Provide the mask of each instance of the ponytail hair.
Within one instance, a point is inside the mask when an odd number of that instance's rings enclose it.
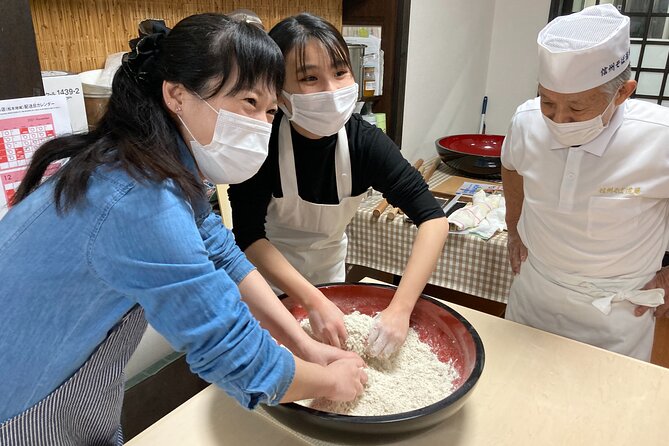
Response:
[[[15,195],[13,204],[19,203],[40,185],[47,167],[54,162],[70,158],[53,176],[55,183],[54,198],[58,211],[67,211],[76,205],[86,194],[89,179],[95,169],[102,165],[121,168],[138,181],[173,181],[188,201],[193,202],[204,197],[202,182],[181,163],[178,142],[179,134],[170,115],[163,103],[162,86],[164,81],[178,83],[205,99],[216,95],[236,67],[238,76],[230,95],[263,82],[272,91],[279,91],[283,82],[284,65],[280,50],[267,34],[253,25],[233,20],[221,14],[199,14],[183,19],[171,30],[160,20],[146,20],[139,25],[139,37],[130,41],[131,51],[124,55],[121,67],[114,76],[111,95],[107,109],[95,128],[86,134],[63,136],[47,142],[36,151],[28,170]]]

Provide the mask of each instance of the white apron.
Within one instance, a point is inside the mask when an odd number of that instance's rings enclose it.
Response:
[[[279,134],[279,169],[283,197],[279,198],[273,197],[269,203],[265,226],[267,238],[300,273],[312,284],[345,281],[345,258],[347,250],[347,239],[345,228],[352,219],[364,195],[351,197],[352,185],[350,156],[346,131],[343,127],[338,133],[335,154],[336,183],[339,200],[338,205],[316,204],[303,200],[299,197],[290,127],[288,120],[284,117],[280,125]]]
[[[530,255],[522,264],[520,274],[516,276],[512,285],[506,312],[507,319],[645,361],[649,361],[653,343],[655,320],[652,310],[639,317],[633,315],[636,305],[656,307],[664,303],[664,289],[640,290],[652,277],[637,279],[604,279],[586,278],[554,271]]]

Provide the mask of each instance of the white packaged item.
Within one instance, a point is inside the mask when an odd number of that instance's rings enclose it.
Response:
[[[42,71],[42,79],[45,95],[65,95],[73,133],[82,133],[88,131],[88,124],[85,107],[82,83],[79,75],[62,71]]]

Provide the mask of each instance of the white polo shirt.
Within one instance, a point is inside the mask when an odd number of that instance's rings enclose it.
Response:
[[[503,145],[501,158],[503,166],[520,174],[524,181],[524,201],[518,228],[520,236],[530,252],[545,265],[565,273],[597,278],[639,278],[651,276],[661,267],[661,261],[669,241],[669,109],[640,100],[628,100],[618,107],[607,128],[593,141],[579,147],[565,148],[553,138],[542,117],[539,97],[518,106]]]

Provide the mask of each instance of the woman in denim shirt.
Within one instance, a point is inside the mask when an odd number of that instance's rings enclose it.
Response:
[[[348,401],[360,394],[366,379],[359,356],[315,342],[305,334],[236,245],[233,237],[211,210],[204,196],[200,174],[214,182],[241,182],[254,174],[263,162],[284,68],[281,52],[265,33],[251,25],[211,13],[185,18],[170,31],[159,21],[145,21],[114,79],[108,110],[95,129],[84,135],[72,135],[50,141],[37,151],[12,207],[0,224],[0,358],[0,444],[59,444],[67,439],[77,444],[107,444],[122,441],[118,435],[120,401],[122,397],[122,368],[141,336],[145,322],[140,313],[179,351],[184,351],[192,371],[222,388],[246,407],[317,397]],[[54,176],[42,182],[44,171],[53,161],[68,160]],[[278,346],[272,336],[291,350]]]

